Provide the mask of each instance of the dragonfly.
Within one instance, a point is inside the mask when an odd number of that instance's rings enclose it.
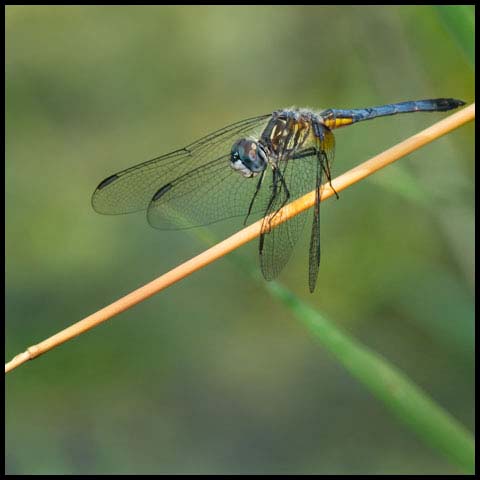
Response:
[[[114,215],[145,211],[150,226],[163,230],[175,230],[208,225],[233,217],[243,217],[245,226],[249,220],[263,217],[258,249],[262,274],[267,281],[276,278],[286,264],[310,214],[312,218],[309,251],[309,289],[313,294],[317,281],[320,263],[320,188],[325,179],[333,189],[331,172],[335,147],[334,129],[374,118],[412,112],[443,112],[463,106],[465,102],[450,98],[440,98],[397,103],[359,109],[328,109],[317,111],[305,108],[287,108],[233,123],[198,140],[185,147],[141,163],[109,176],[99,183],[92,197],[92,206],[97,213]],[[272,228],[271,221],[283,206],[312,190],[316,191],[314,207]]]

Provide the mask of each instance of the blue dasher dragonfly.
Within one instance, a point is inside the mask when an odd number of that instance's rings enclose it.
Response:
[[[316,285],[320,262],[320,187],[325,179],[331,184],[331,167],[333,162],[335,141],[332,129],[379,117],[412,112],[447,111],[466,104],[461,100],[443,98],[397,103],[361,109],[329,109],[317,112],[307,109],[287,108],[237,122],[208,135],[185,147],[118,172],[101,181],[92,197],[93,208],[101,214],[122,214],[146,210],[149,224],[157,229],[174,230],[210,224],[233,217],[244,217],[244,223],[260,215],[264,217],[259,243],[259,253],[261,270],[265,279],[270,280],[276,277],[286,264],[305,224],[308,210],[271,229],[268,221],[287,203],[315,189],[316,201],[313,210],[309,254],[309,288],[312,293]]]

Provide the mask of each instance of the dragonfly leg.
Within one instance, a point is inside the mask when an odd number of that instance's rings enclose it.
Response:
[[[261,186],[265,173],[266,170],[262,170],[261,174],[257,183],[256,189],[249,205],[248,211],[243,223],[245,226],[248,219],[254,204],[256,198],[258,193],[260,190]]]
[[[282,203],[277,209],[272,217],[272,219],[273,219],[280,209],[284,207],[290,198],[290,193],[287,186],[283,175],[279,169],[278,171],[278,175],[283,188],[285,193],[285,196],[282,202]]]
[[[275,211],[267,223],[265,220],[262,226],[262,234],[260,238],[260,252],[262,252],[263,244],[263,234],[271,232],[271,222],[278,212],[288,201],[290,197],[290,193],[288,189],[285,181],[283,175],[278,167],[273,167],[273,177],[272,194],[269,201],[268,205],[266,209],[266,215],[269,213],[275,201],[281,190],[279,185],[279,181],[281,183],[281,187],[283,187],[285,194],[284,198],[280,206],[275,208]]]
[[[339,196],[332,184],[331,180],[331,175],[330,166],[327,158],[323,150],[320,154],[321,157],[323,157],[321,164],[322,169],[324,172],[329,183],[330,188],[332,189],[337,199],[339,199]]]
[[[271,171],[273,172],[272,187],[272,193],[269,200],[267,207],[265,211],[266,216],[270,210],[273,203],[276,197],[277,193],[277,169],[275,168]],[[263,248],[264,234],[270,232],[270,228],[269,223],[264,220],[262,224],[262,233],[260,237],[259,249],[261,254]]]
[[[324,172],[327,179],[331,188],[335,194],[335,195],[338,200],[339,196],[334,188],[331,181],[332,180],[331,176],[330,163],[329,158],[324,148],[324,142],[327,141],[328,143],[328,137],[330,137],[330,143],[332,143],[332,154],[333,152],[333,136],[327,126],[322,124],[318,122],[313,122],[314,133],[318,140],[317,153],[318,162],[320,163],[322,171]],[[330,110],[326,111],[332,116],[332,118],[336,118],[336,114],[334,110]]]
[[[309,148],[302,150],[299,151],[293,154],[290,158],[292,160],[300,159],[316,155],[317,151],[317,149],[313,147],[309,147]]]

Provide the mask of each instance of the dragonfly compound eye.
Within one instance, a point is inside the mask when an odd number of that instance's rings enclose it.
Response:
[[[265,170],[268,163],[266,154],[260,143],[251,139],[240,139],[232,145],[231,156],[231,167],[246,177],[252,177]]]

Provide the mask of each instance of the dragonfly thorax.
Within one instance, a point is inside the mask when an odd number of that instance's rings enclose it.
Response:
[[[266,169],[268,164],[268,155],[261,143],[253,139],[243,138],[234,143],[231,150],[231,154],[230,163],[232,168],[241,174],[246,177],[252,177],[257,175]]]

